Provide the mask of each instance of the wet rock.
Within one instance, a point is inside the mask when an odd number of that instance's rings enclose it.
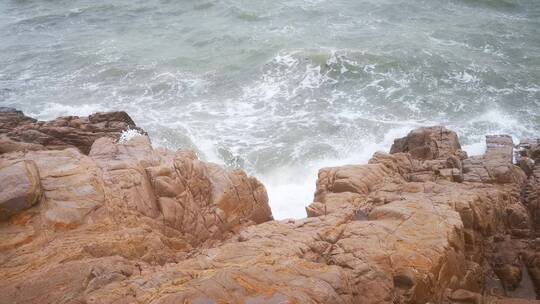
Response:
[[[0,108],[0,154],[16,151],[21,151],[50,149],[54,150],[63,149],[69,147],[74,147],[80,150],[83,154],[88,154],[91,146],[94,141],[101,137],[110,137],[118,140],[120,133],[128,129],[134,129],[144,133],[143,129],[138,128],[128,114],[122,111],[118,112],[98,113],[85,117],[70,116],[64,117],[60,117],[54,120],[46,122],[42,122],[26,116],[20,111],[10,108]]]

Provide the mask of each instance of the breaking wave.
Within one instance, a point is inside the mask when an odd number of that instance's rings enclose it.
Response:
[[[457,131],[464,147],[471,155],[484,152],[484,134],[507,133],[516,139],[538,135],[540,131],[540,68],[538,57],[540,50],[540,6],[537,1],[479,0],[459,0],[444,2],[408,1],[397,6],[394,1],[321,1],[303,0],[263,2],[229,1],[183,2],[150,0],[143,2],[119,0],[113,5],[102,5],[80,0],[68,2],[4,2],[0,4],[0,35],[4,38],[0,48],[0,105],[16,107],[42,120],[64,115],[87,115],[98,111],[125,110],[148,132],[154,144],[173,149],[192,148],[202,159],[245,170],[263,181],[267,188],[274,215],[277,219],[305,216],[304,207],[312,200],[318,168],[365,161],[377,150],[387,151],[394,139],[419,126],[442,124]]]

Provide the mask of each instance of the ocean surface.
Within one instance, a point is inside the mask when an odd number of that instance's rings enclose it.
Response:
[[[125,110],[150,134],[154,145],[172,148],[192,148],[204,159],[233,168],[241,168],[260,179],[267,187],[274,216],[278,219],[305,217],[304,207],[312,201],[318,168],[326,166],[366,162],[375,150],[388,150],[394,138],[405,135],[412,128],[425,125],[442,124],[457,131],[466,150],[471,154],[483,153],[484,134],[507,133],[517,138],[540,136],[540,0],[288,0],[177,0],[1,0],[0,5],[0,106],[18,107],[27,114],[44,120],[63,115],[87,115],[97,111]]]

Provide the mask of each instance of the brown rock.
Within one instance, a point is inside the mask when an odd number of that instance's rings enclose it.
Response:
[[[540,155],[535,152],[540,147],[539,145],[525,142],[520,144],[520,153],[528,156],[521,156],[518,161],[524,161],[528,163],[525,170],[530,170],[526,184],[523,190],[524,199],[524,203],[527,207],[534,227],[536,232],[540,233],[540,159],[531,164],[529,157]],[[530,165],[534,165],[531,169]]]
[[[38,171],[34,162],[30,160],[24,160],[9,164],[0,162],[0,179],[2,187],[0,189],[0,221],[9,219],[10,217],[23,211],[31,207],[39,202],[42,196],[42,189]]]
[[[114,144],[111,138],[98,139],[91,148],[90,156],[101,170],[105,189],[111,190],[110,204],[116,208],[134,210],[148,217],[161,220],[168,226],[183,232],[186,239],[195,244],[210,238],[218,238],[231,229],[247,221],[261,223],[272,219],[265,189],[256,179],[249,177],[242,171],[226,171],[217,165],[200,162],[192,151],[180,151],[176,153],[165,150],[154,150],[151,146],[149,138],[145,136],[139,136],[122,145]],[[116,215],[123,216],[121,211]]]
[[[449,298],[453,301],[452,302],[472,304],[480,304],[483,302],[482,295],[480,294],[469,291],[468,290],[458,289],[453,292]]]
[[[39,205],[21,211],[9,221],[0,222],[0,303],[435,303],[535,303],[511,297],[535,295],[531,282],[537,282],[537,258],[530,206],[536,204],[538,185],[534,171],[527,179],[522,170],[508,162],[508,137],[491,137],[486,155],[470,159],[460,152],[456,134],[441,127],[420,129],[397,141],[392,154],[376,153],[367,165],[353,165],[320,169],[314,201],[306,208],[309,218],[273,222],[264,185],[239,170],[227,171],[216,165],[200,161],[193,152],[181,150],[176,152],[152,148],[148,136],[138,136],[123,144],[107,137],[94,140],[87,156],[74,148],[46,151],[11,152],[0,156],[0,167],[4,168],[25,162],[34,162],[44,191]],[[97,115],[87,119],[90,124],[97,124],[125,118]],[[84,125],[84,120],[70,119],[71,125]],[[11,116],[25,121],[25,117],[13,112]],[[59,118],[55,127],[67,123]]]
[[[527,157],[520,157],[518,161],[518,166],[525,172],[528,177],[532,175],[534,171],[535,163],[531,158]]]
[[[1,136],[0,134],[0,154],[18,151],[28,151],[41,150],[45,149],[42,145],[22,142],[15,141],[6,136],[7,135],[2,134]]]
[[[507,135],[487,135],[486,138],[486,146],[487,148],[485,157],[491,159],[496,159],[502,163],[512,163],[513,157],[513,141],[511,136]]]
[[[122,131],[129,129],[135,129],[143,133],[141,129],[137,127],[127,113],[121,112],[97,113],[88,117],[79,117],[75,116],[61,117],[49,122],[40,122],[26,116],[20,111],[10,108],[0,108],[0,154],[16,151],[22,151],[48,149],[63,149],[69,147],[77,147],[84,155],[88,153],[93,142],[100,137],[109,137],[118,139]]]
[[[486,140],[487,148],[486,152],[483,156],[479,157],[470,158],[463,161],[464,181],[473,182],[493,183],[504,184],[510,184],[514,183],[519,184],[525,183],[527,176],[521,168],[512,164],[513,152],[513,147],[512,138],[509,136],[495,135],[497,136],[486,136]]]
[[[436,126],[432,127],[426,127],[413,130],[405,137],[395,140],[393,145],[392,145],[390,153],[408,152],[413,158],[427,160],[448,157],[457,153],[461,148],[456,133],[440,126]]]
[[[273,219],[263,184],[239,170],[227,171],[216,165],[199,161],[193,152],[187,151],[172,152],[164,149],[153,149],[147,136],[138,136],[125,143],[117,143],[113,138],[105,137],[94,141],[88,156],[73,148],[58,150],[9,152],[0,156],[0,184],[5,185],[0,192],[2,216],[17,214],[8,222],[0,223],[0,303],[76,303],[92,301],[106,302],[111,296],[92,298],[93,294],[117,283],[123,283],[133,276],[139,277],[150,268],[183,260],[195,246],[209,247],[237,232],[240,228]],[[106,115],[92,115],[87,120],[93,124],[110,124],[112,120],[127,119],[122,115],[114,114],[111,118]],[[121,296],[122,301],[133,302],[135,294],[128,290],[113,294]],[[11,114],[26,121],[22,114]],[[60,118],[55,124],[65,124]]]
[[[534,248],[534,250],[528,251],[524,256],[525,263],[527,267],[528,272],[534,284],[537,297],[540,293],[540,253],[538,250],[538,248]]]
[[[524,205],[520,203],[516,203],[511,205],[506,208],[508,225],[510,229],[520,229],[529,230],[531,229],[530,216],[526,209]]]

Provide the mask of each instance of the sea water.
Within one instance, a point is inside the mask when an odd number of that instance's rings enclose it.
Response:
[[[376,150],[387,151],[394,139],[419,126],[442,124],[456,131],[469,154],[482,154],[485,134],[508,133],[516,139],[540,135],[540,0],[333,0],[221,0],[114,0],[2,0],[0,4],[0,106],[11,106],[39,119],[51,119],[61,115],[87,115],[97,111],[125,110],[149,133],[154,145],[173,149],[186,148],[195,150],[201,159],[244,170],[260,179],[267,188],[273,213],[277,219],[305,217],[304,207],[312,201],[318,169],[327,166],[365,163]]]

